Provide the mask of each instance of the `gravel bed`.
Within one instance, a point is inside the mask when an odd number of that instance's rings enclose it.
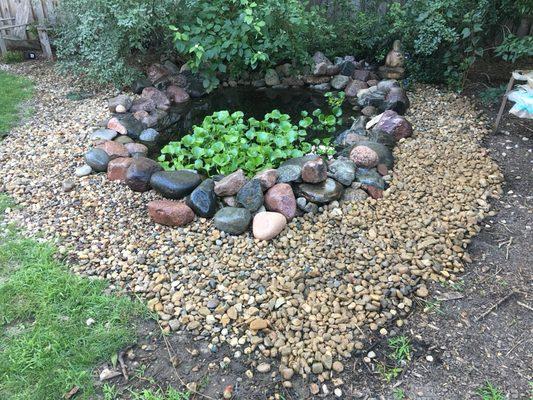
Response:
[[[89,99],[73,101],[65,97],[68,92],[79,89],[78,82],[56,74],[49,64],[33,63],[8,69],[28,76],[36,82],[35,115],[13,131],[0,147],[0,188],[12,195],[20,207],[10,211],[9,219],[22,225],[27,232],[59,239],[59,250],[72,260],[73,270],[81,274],[109,279],[113,288],[129,290],[145,297],[150,307],[158,312],[164,330],[188,329],[200,338],[210,340],[212,352],[225,341],[234,347],[237,356],[257,352],[280,360],[280,372],[289,387],[292,374],[316,374],[327,380],[343,369],[342,361],[356,349],[361,349],[369,329],[386,335],[388,324],[404,325],[403,317],[410,311],[414,296],[428,297],[427,281],[455,280],[470,260],[465,250],[470,238],[480,231],[479,221],[491,214],[488,197],[500,195],[503,176],[479,142],[487,132],[484,123],[468,100],[430,86],[418,86],[410,96],[412,104],[406,116],[415,128],[414,137],[400,140],[394,154],[397,160],[392,179],[383,199],[327,205],[322,212],[295,218],[281,235],[269,242],[255,241],[251,234],[233,237],[216,230],[210,220],[198,219],[185,228],[172,228],[152,224],[146,211],[146,204],[157,197],[155,193],[136,193],[118,183],[108,181],[105,174],[76,178],[73,170],[82,164],[90,134],[108,114],[106,100],[114,93],[102,90]]]

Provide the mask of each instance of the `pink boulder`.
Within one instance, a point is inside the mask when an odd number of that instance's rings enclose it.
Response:
[[[278,178],[278,173],[276,169],[269,169],[258,173],[255,177],[255,179],[258,179],[261,185],[262,190],[265,191],[271,188],[276,182]]]
[[[186,204],[169,200],[155,200],[148,203],[148,212],[151,219],[156,223],[169,226],[183,226],[188,224],[194,220],[195,215],[192,209],[186,205]]]
[[[123,135],[127,135],[127,129],[116,117],[112,117],[108,122],[107,125],[107,129],[115,130],[117,132]]]
[[[121,157],[110,161],[107,168],[107,176],[108,180],[113,181],[119,181],[124,182],[126,178],[126,172],[133,160],[132,158],[128,157]]]
[[[219,181],[215,183],[214,191],[216,195],[220,197],[233,196],[243,187],[246,182],[246,178],[242,169],[240,169],[225,177]]]
[[[124,145],[118,142],[114,141],[107,141],[103,143],[96,146],[96,148],[102,149],[107,153],[111,160],[122,157],[129,157],[130,153]]]
[[[353,148],[350,153],[350,158],[357,166],[367,168],[371,168],[376,166],[379,161],[379,157],[377,153],[372,149],[364,145],[360,145]]]
[[[253,221],[253,234],[256,239],[263,240],[271,240],[284,230],[287,224],[287,220],[283,214],[275,212],[270,212],[260,212],[255,215]]]
[[[295,197],[291,186],[286,183],[278,183],[269,189],[266,193],[264,198],[266,210],[282,213],[287,220],[291,220],[296,214],[297,206]]]
[[[316,159],[308,161],[303,165],[301,174],[304,182],[311,183],[319,183],[325,181],[327,178],[327,165],[321,157],[317,157]]]
[[[369,85],[365,82],[358,80],[353,80],[347,85],[345,89],[345,93],[347,97],[356,97],[358,92],[363,89],[367,89]]]
[[[146,156],[148,152],[148,147],[140,143],[136,143],[132,142],[133,143],[128,143],[124,145],[130,154],[131,155],[138,154],[136,155]]]

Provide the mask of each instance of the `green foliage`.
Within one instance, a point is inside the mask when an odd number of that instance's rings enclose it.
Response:
[[[212,90],[219,84],[216,73],[226,73],[229,66],[231,73],[235,74],[249,68],[255,69],[259,62],[268,60],[268,54],[264,51],[264,44],[261,29],[265,26],[265,22],[257,18],[256,13],[257,3],[246,0],[223,0],[225,1],[199,2],[196,18],[192,20],[193,24],[186,24],[179,28],[171,26],[177,51],[181,54],[190,55],[188,64],[194,72],[201,70],[206,77],[203,83],[204,88]]]
[[[0,71],[0,86],[2,89],[0,93],[0,138],[8,132],[17,120],[19,115],[18,110],[19,107],[22,102],[30,98],[33,92],[33,86],[32,82],[25,78],[10,74]]]
[[[193,169],[210,174],[229,174],[240,168],[250,175],[261,169],[275,168],[283,161],[289,158],[302,156],[311,151],[315,145],[317,154],[330,153],[334,150],[329,147],[330,138],[314,139],[312,143],[305,141],[308,131],[332,132],[341,122],[343,95],[327,95],[333,114],[324,114],[319,108],[310,115],[306,112],[302,112],[302,119],[295,126],[287,114],[282,114],[278,109],[266,114],[262,120],[251,118],[245,120],[242,112],[219,111],[205,118],[201,126],[193,126],[193,133],[186,135],[179,141],[170,143],[163,148],[159,160],[166,170]]]
[[[134,391],[130,392],[132,400],[190,400],[191,396],[190,392],[183,392],[169,387],[167,391],[164,391],[160,389],[157,390],[145,389],[141,391]]]
[[[67,266],[57,261],[54,256],[55,249],[51,245],[21,236],[12,229],[3,227],[0,236],[0,398],[13,400],[48,399],[60,398],[76,385],[81,389],[77,398],[86,399],[94,395],[92,370],[97,362],[107,359],[135,338],[134,322],[142,313],[142,307],[125,297],[113,297],[102,294],[107,282],[78,277],[70,273]],[[5,198],[0,197],[1,208],[7,206]],[[96,322],[89,325],[85,322],[90,318]]]
[[[9,64],[19,63],[23,61],[24,59],[22,52],[18,51],[8,51],[3,55],[2,55],[0,60],[4,63]]]
[[[477,395],[483,400],[504,400],[505,398],[504,394],[501,391],[501,390],[494,386],[491,382],[487,381],[484,386],[480,387],[476,392]]]
[[[490,87],[480,92],[479,96],[481,101],[484,105],[488,105],[495,104],[500,102],[504,94],[506,89],[506,85],[502,85],[497,87]]]
[[[175,0],[63,0],[59,4],[60,24],[57,31],[58,37],[56,41],[58,59],[61,68],[83,76],[88,79],[100,83],[113,83],[118,86],[129,84],[139,73],[131,64],[135,55],[143,54],[149,47],[152,52],[157,51],[160,43],[168,43],[165,39],[168,25],[173,18],[174,13],[178,12]]]
[[[403,362],[411,360],[412,346],[409,339],[405,336],[399,336],[388,339],[388,345],[392,352],[390,355],[391,358],[397,362]]]
[[[502,42],[495,50],[496,55],[504,60],[509,62],[514,63],[521,58],[529,57],[533,57],[533,36],[518,37],[512,34],[507,34]]]

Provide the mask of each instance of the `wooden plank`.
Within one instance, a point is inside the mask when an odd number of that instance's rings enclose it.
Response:
[[[0,54],[6,54],[7,50],[6,44],[3,37],[0,34]]]
[[[27,39],[26,26],[30,21],[31,7],[30,0],[22,0],[19,6],[16,11],[15,18],[15,25],[18,25],[18,27],[15,27],[13,31],[13,35],[23,39]]]
[[[52,0],[45,0],[45,9],[47,18],[50,23],[50,24],[55,25],[57,20],[56,16],[56,12],[54,4]]]
[[[43,7],[41,1],[37,0],[34,4],[34,11],[36,15],[39,24],[38,31],[39,38],[44,56],[44,57],[48,59],[52,59],[53,55],[48,35],[46,31],[46,21]]]
[[[505,109],[508,94],[511,90],[514,84],[514,76],[511,76],[511,77],[509,81],[504,95],[500,106],[499,112],[498,112],[493,131],[493,133],[496,133],[499,127],[503,113]]]

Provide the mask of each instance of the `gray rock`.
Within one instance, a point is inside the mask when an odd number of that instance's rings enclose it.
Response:
[[[314,90],[321,91],[327,91],[331,89],[331,87],[330,83],[320,83],[322,84],[311,85],[310,88]]]
[[[239,191],[236,196],[237,202],[245,208],[253,212],[258,210],[263,204],[263,193],[261,185],[259,179],[253,179],[245,184]]]
[[[305,209],[308,203],[307,202],[306,198],[302,197],[298,197],[296,200],[297,205],[300,210],[305,211]]]
[[[140,192],[144,192],[150,190],[150,180],[152,175],[157,172],[162,170],[162,167],[155,161],[151,159],[143,157],[139,157],[134,159],[126,172],[125,182],[133,191]]]
[[[301,177],[302,167],[295,165],[284,165],[286,166],[281,166],[277,169],[278,173],[278,177],[277,181],[280,183],[284,183],[295,182],[301,181]]]
[[[185,201],[188,206],[200,217],[205,218],[210,218],[214,216],[217,209],[217,198],[214,191],[215,182],[211,179],[205,179],[200,185],[195,188]]]
[[[110,159],[109,155],[105,151],[101,149],[95,148],[91,148],[85,155],[85,160],[86,164],[90,166],[93,170],[99,172],[103,172],[107,171],[107,167],[109,163]]]
[[[341,90],[345,88],[348,84],[350,80],[349,76],[346,76],[341,74],[341,75],[334,76],[331,81],[331,87],[337,90]]]
[[[115,131],[110,129],[98,129],[91,134],[90,139],[93,140],[105,140],[109,141],[114,139],[118,134],[119,133]]]
[[[75,173],[74,171],[75,176],[80,177],[86,176],[91,174],[93,171],[90,165],[85,164],[81,166],[77,168],[76,167]]]
[[[133,92],[136,94],[141,94],[143,89],[152,85],[150,81],[146,78],[141,78],[143,79],[139,79],[133,82],[132,87],[131,87]]]
[[[362,189],[357,187],[350,187],[345,190],[343,196],[341,197],[341,201],[363,201],[367,199],[369,197],[367,193]]]
[[[280,81],[278,73],[273,69],[268,69],[265,74],[265,78],[264,78],[266,85],[271,86],[279,85]]]
[[[108,102],[108,108],[111,113],[119,112],[117,110],[117,106],[122,106],[124,110],[123,112],[127,111],[131,108],[132,104],[132,99],[128,96],[124,94],[121,94],[117,96],[109,99]]]
[[[340,74],[347,77],[351,77],[355,70],[356,70],[356,66],[354,62],[350,61],[344,61],[338,65],[342,66],[341,67]]]
[[[226,207],[220,210],[215,214],[214,219],[214,225],[220,230],[232,234],[237,235],[242,233],[247,230],[252,218],[250,211],[244,208]]]
[[[143,142],[152,143],[157,142],[160,136],[160,133],[156,130],[152,128],[149,128],[142,131],[139,136],[139,140]]]
[[[339,158],[331,162],[329,166],[329,171],[328,175],[345,186],[350,186],[353,181],[354,181],[356,168],[355,164],[350,159]]]
[[[190,170],[180,170],[176,171],[160,171],[153,174],[150,180],[150,184],[154,190],[155,190],[163,196],[170,199],[180,199],[185,197],[191,193],[201,182],[201,178],[198,173]]]
[[[385,183],[382,177],[375,168],[369,169],[362,168],[358,168],[356,172],[356,181],[364,185],[373,186],[382,190],[386,189],[385,188]]]
[[[325,181],[317,184],[309,184],[305,183],[298,185],[298,193],[309,201],[315,203],[321,204],[325,204],[340,198],[343,192],[343,186],[338,182],[330,178]]]

